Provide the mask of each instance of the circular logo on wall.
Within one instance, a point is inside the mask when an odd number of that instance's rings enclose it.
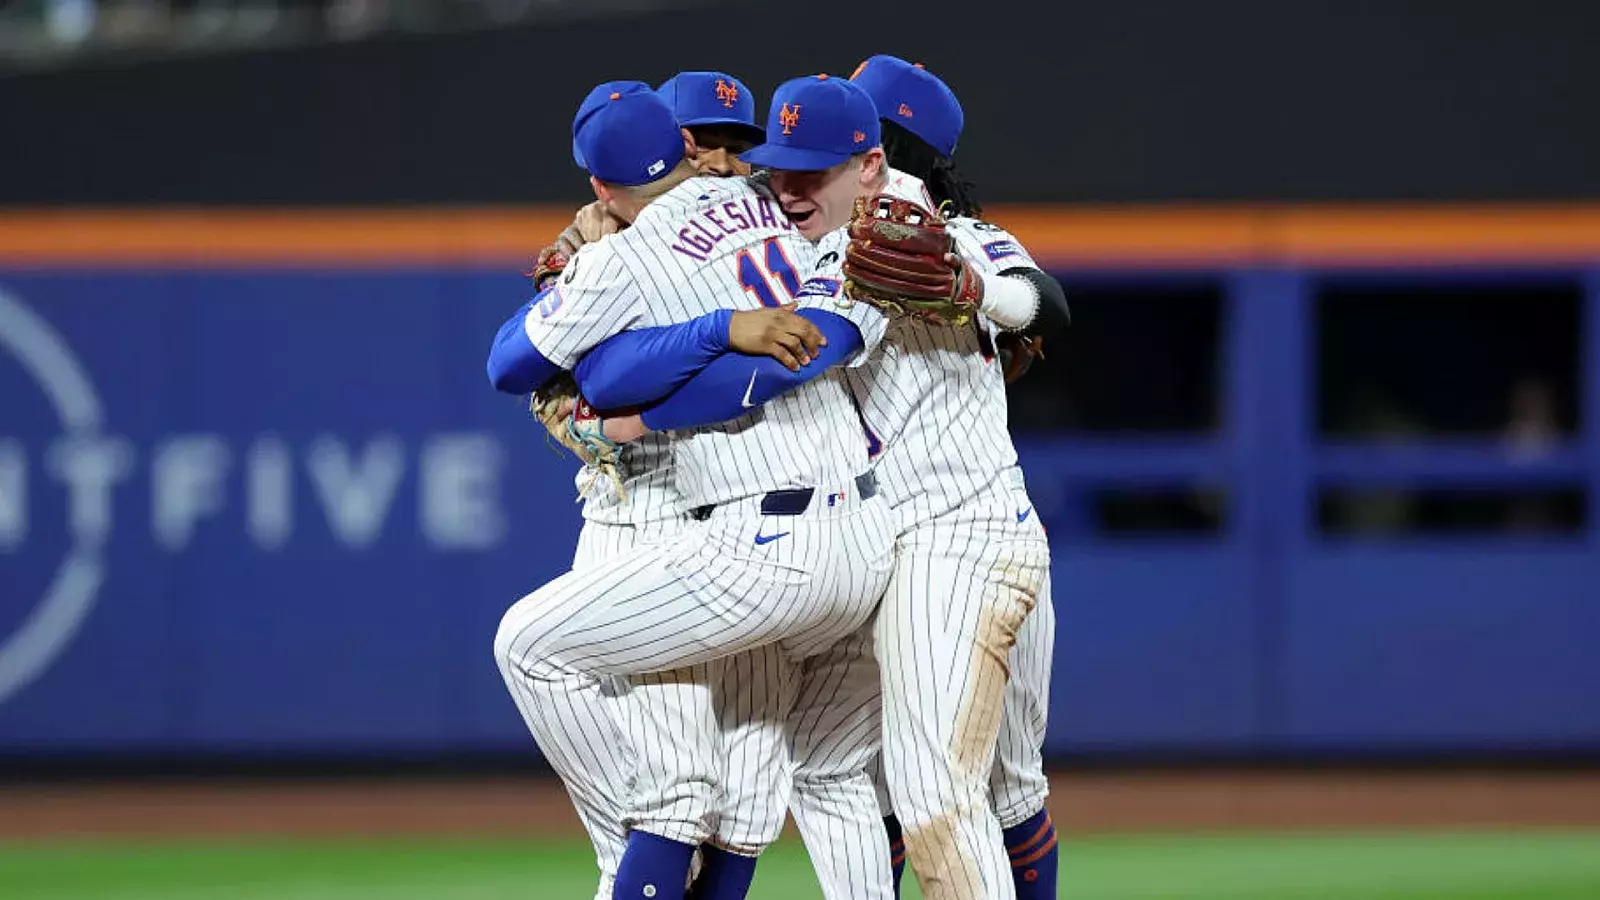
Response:
[[[103,533],[72,528],[69,547],[43,594],[12,633],[0,637],[0,704],[42,674],[68,645],[88,615],[104,578]],[[85,370],[57,331],[5,289],[0,287],[0,352],[12,356],[43,394],[55,415],[65,439],[92,441],[101,437],[103,414],[101,401]]]

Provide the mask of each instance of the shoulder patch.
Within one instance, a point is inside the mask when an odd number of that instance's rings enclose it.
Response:
[[[1002,240],[983,244],[983,250],[991,261],[997,261],[1007,257],[1020,255],[1021,249],[1014,240]]]

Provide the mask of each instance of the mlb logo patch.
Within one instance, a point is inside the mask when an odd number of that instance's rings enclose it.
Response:
[[[990,261],[997,261],[1006,257],[1019,255],[1021,251],[1017,244],[1010,240],[1001,240],[982,245],[984,250]]]
[[[657,160],[648,167],[647,172],[648,176],[654,176],[661,173],[665,169],[666,165],[664,160]]]
[[[814,277],[805,282],[796,297],[834,297],[838,296],[842,287],[842,280],[824,277]]]

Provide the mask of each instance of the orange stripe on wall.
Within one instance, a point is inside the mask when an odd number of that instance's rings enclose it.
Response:
[[[413,210],[342,209],[298,210],[0,211],[0,262],[23,264],[149,264],[218,265],[259,264],[425,264],[475,262],[515,265],[531,262],[539,250],[571,222],[571,210],[536,209],[516,210],[430,208]]]
[[[985,209],[987,218],[1013,232],[1036,259],[1064,265],[1122,265],[1148,263],[1171,265],[1244,263],[1259,259],[1268,236],[1263,230],[1266,221],[1260,211],[1242,208],[1131,207],[1127,208],[1040,207],[995,207]]]
[[[1331,263],[1424,260],[1436,259],[1447,262],[1600,262],[1600,207],[1587,206],[1419,207],[1289,208],[1280,214],[1274,231],[1284,260]]]
[[[1061,207],[1013,205],[991,207],[988,218],[1012,231],[1040,260],[1063,266],[1201,266],[1286,263],[1348,265],[1371,264],[1600,263],[1600,205],[1542,206],[1189,206]],[[428,208],[310,210],[170,209],[140,210],[0,210],[0,264],[30,266],[95,265],[421,265],[473,263],[522,267],[570,221],[571,210],[556,208]]]

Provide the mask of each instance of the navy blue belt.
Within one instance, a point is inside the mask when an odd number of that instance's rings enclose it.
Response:
[[[760,509],[761,515],[780,516],[791,516],[803,514],[808,508],[816,492],[816,488],[801,488],[771,491],[763,496]],[[863,500],[869,499],[878,493],[878,485],[874,475],[870,472],[858,476],[854,479],[859,498]],[[715,503],[692,508],[688,513],[695,521],[705,521],[716,507]]]

